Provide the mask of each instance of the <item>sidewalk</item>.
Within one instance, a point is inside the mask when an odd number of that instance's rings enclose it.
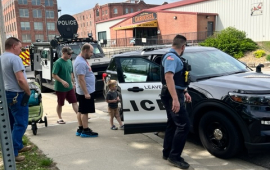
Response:
[[[56,124],[57,117],[55,112],[56,104],[56,98],[52,93],[47,93],[43,95],[44,114],[47,113],[49,126],[45,129],[44,124],[40,125],[36,136],[33,135],[29,126],[26,134],[34,144],[35,144],[51,159],[58,164],[56,166],[61,170],[110,170],[168,170],[177,170],[178,168],[172,166],[169,162],[162,159],[162,147],[163,139],[151,133],[143,134],[124,135],[123,130],[112,131],[109,127],[109,118],[107,113],[97,110],[95,114],[90,114],[89,127],[100,134],[98,138],[83,138],[75,136],[77,126],[75,113],[73,111],[71,105],[66,104],[63,109],[63,116],[68,124],[60,125]],[[237,159],[225,160],[219,159],[210,155],[207,151],[202,148],[199,148],[193,144],[187,142],[183,155],[184,159],[191,165],[189,169],[202,170],[215,169],[222,170],[264,170],[262,168]]]

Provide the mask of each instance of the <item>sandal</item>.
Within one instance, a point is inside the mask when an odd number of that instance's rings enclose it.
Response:
[[[59,124],[65,124],[65,122],[61,119],[56,122]]]

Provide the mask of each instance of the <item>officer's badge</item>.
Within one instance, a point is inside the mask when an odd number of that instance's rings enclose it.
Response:
[[[167,60],[174,60],[174,58],[170,56],[169,57],[168,55]]]

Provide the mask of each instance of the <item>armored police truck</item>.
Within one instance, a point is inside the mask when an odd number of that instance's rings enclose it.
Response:
[[[54,89],[54,81],[55,81],[52,77],[52,73],[53,63],[62,55],[61,51],[64,46],[68,46],[72,49],[74,53],[72,55],[71,60],[75,60],[76,56],[80,55],[81,48],[83,44],[88,43],[92,45],[94,49],[94,53],[90,60],[88,61],[96,77],[96,92],[103,91],[102,71],[106,70],[107,66],[108,66],[109,60],[104,54],[102,49],[98,43],[98,42],[94,40],[91,33],[89,33],[87,38],[78,38],[77,29],[78,31],[78,26],[77,22],[73,16],[67,15],[62,15],[57,22],[57,28],[60,34],[59,36],[55,36],[55,38],[49,42],[37,42],[33,43],[30,47],[31,69],[34,73],[36,81],[40,84],[41,90],[43,92]]]

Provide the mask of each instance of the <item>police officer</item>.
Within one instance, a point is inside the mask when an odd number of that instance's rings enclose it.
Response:
[[[185,72],[187,69],[184,65],[188,63],[183,62],[183,57],[181,60],[181,56],[185,50],[186,38],[181,35],[177,35],[173,40],[173,45],[169,52],[163,56],[161,68],[161,79],[163,85],[161,95],[161,99],[166,109],[167,115],[167,126],[164,140],[163,151],[163,159],[168,160],[169,162],[182,169],[186,169],[189,168],[189,164],[180,156],[183,150],[190,127],[190,123],[188,117],[185,107],[184,100],[184,96],[187,102],[191,102],[191,98],[186,89],[189,83],[185,82],[186,78]]]

